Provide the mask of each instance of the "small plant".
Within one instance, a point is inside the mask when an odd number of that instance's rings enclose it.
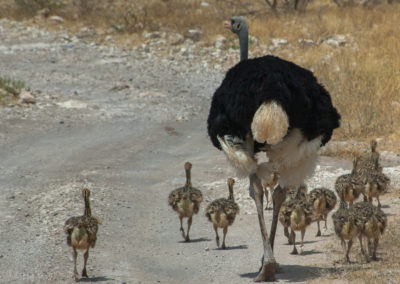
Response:
[[[26,14],[30,15],[34,15],[39,10],[47,8],[48,9],[54,11],[54,10],[62,8],[63,6],[62,2],[58,0],[15,0],[15,4]]]
[[[14,80],[10,78],[4,77],[0,77],[0,105],[10,103],[16,100],[21,91],[21,90],[25,88],[25,83],[22,81],[18,80]]]

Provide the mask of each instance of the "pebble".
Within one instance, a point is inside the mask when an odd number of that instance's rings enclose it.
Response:
[[[62,17],[55,15],[51,16],[48,18],[48,21],[52,21],[55,22],[60,23],[64,22],[64,19]]]
[[[19,102],[21,103],[28,104],[34,104],[36,103],[36,99],[29,91],[23,90],[20,94],[19,96],[20,98]]]
[[[192,40],[192,41],[196,42],[200,40],[203,34],[200,30],[193,29],[189,29],[185,34],[185,37]]]
[[[326,38],[322,43],[333,46],[337,47],[339,46],[343,46],[347,43],[347,39],[345,35],[333,35],[333,36]]]
[[[182,34],[173,33],[168,35],[168,40],[169,44],[173,45],[173,46],[181,44],[184,42],[184,36],[180,35]]]
[[[271,40],[273,45],[276,46],[282,45],[286,45],[288,44],[288,40],[284,39],[276,38],[274,38]]]

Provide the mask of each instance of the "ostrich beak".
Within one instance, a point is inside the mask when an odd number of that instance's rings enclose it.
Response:
[[[224,27],[228,29],[231,29],[232,26],[230,22],[229,21],[225,21],[224,23]]]

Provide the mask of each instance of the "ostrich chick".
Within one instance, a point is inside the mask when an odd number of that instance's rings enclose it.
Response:
[[[87,250],[84,254],[84,267],[82,271],[82,277],[88,277],[86,267],[87,262],[89,255],[89,248],[94,248],[96,243],[97,237],[98,225],[101,224],[101,220],[97,217],[92,217],[91,212],[89,196],[90,196],[90,189],[83,189],[82,193],[85,205],[84,214],[83,216],[78,216],[69,218],[66,222],[63,229],[67,236],[67,245],[72,247],[73,251],[74,269],[74,275],[75,281],[79,281],[76,264],[77,260],[77,250]]]
[[[235,180],[229,177],[227,181],[229,190],[229,198],[222,198],[215,200],[209,204],[206,210],[206,216],[208,217],[209,221],[213,223],[213,225],[216,235],[216,243],[219,248],[219,243],[218,228],[223,228],[223,237],[222,248],[224,249],[226,248],[225,244],[225,240],[228,229],[228,226],[232,225],[234,221],[236,216],[239,212],[239,206],[235,203],[233,193],[233,187]]]
[[[377,172],[382,172],[382,167],[379,162],[380,156],[379,152],[375,150],[377,146],[377,141],[374,139],[370,141],[371,152],[360,155],[355,157],[354,170],[355,174],[366,184],[367,183],[368,175],[372,172],[379,171]]]
[[[373,260],[377,260],[376,252],[380,237],[381,237],[385,230],[387,225],[387,218],[384,212],[380,209],[373,205],[368,202],[359,202],[354,205],[355,212],[356,211],[361,224],[361,234],[367,238],[368,242],[368,251]],[[366,261],[370,261],[364,250],[362,245],[361,236],[360,235],[361,252],[365,255]]]
[[[335,206],[337,202],[337,198],[333,191],[326,188],[314,188],[309,194],[309,201],[312,205],[314,209],[317,220],[318,227],[318,231],[316,236],[321,236],[320,221],[325,221],[325,230],[327,230],[327,216],[331,210],[332,211]]]
[[[265,210],[270,209],[269,207],[270,199],[272,203],[273,201],[273,194],[275,186],[278,184],[279,174],[275,172],[273,172],[270,176],[268,181],[267,181],[263,179],[261,181],[266,199],[266,205]],[[268,197],[270,196],[271,198]]]
[[[290,212],[292,211],[293,201],[294,200],[302,200],[306,201],[307,199],[307,188],[304,184],[298,188],[294,187],[290,187],[287,189],[285,201],[284,201],[280,210],[278,218],[280,222],[284,228],[284,234],[288,240],[288,244],[293,244],[293,241],[291,236],[289,232],[290,222],[291,221],[287,218],[290,218]]]
[[[379,171],[373,171],[368,175],[367,179],[367,183],[365,189],[365,193],[368,198],[368,201],[372,204],[373,197],[374,198],[376,198],[378,202],[378,208],[381,208],[381,204],[379,198],[380,195],[386,191],[390,183],[390,180],[386,175]]]
[[[285,228],[285,236],[287,232],[286,228],[291,227],[291,232],[289,238],[289,243],[293,243],[293,250],[291,254],[299,254],[296,247],[295,236],[295,231],[301,231],[301,237],[300,254],[302,253],[305,231],[307,226],[310,225],[314,218],[313,214],[314,215],[311,204],[305,199],[300,198],[305,187],[302,186],[298,188],[296,198],[286,200],[282,205],[279,219]]]
[[[192,187],[191,178],[191,171],[192,165],[190,162],[186,162],[184,166],[186,174],[186,182],[184,186],[176,189],[172,191],[169,195],[168,201],[170,206],[179,214],[180,222],[180,230],[185,241],[188,242],[190,241],[189,234],[190,226],[191,228],[193,214],[197,214],[199,210],[200,204],[203,200],[203,196],[200,190]],[[186,235],[182,225],[183,218],[188,218],[188,227]]]
[[[343,191],[343,195],[344,201],[349,202],[350,207],[352,207],[354,202],[361,194],[365,195],[365,185],[361,179],[361,178],[356,175],[355,171],[357,163],[357,157],[353,161],[353,171],[349,174],[345,174],[338,177],[335,183],[335,190],[338,196],[342,196]]]
[[[361,224],[357,215],[354,208],[347,208],[347,205],[344,199],[344,194],[342,190],[340,197],[341,197],[339,209],[332,215],[333,222],[336,235],[340,238],[342,246],[345,252],[345,256],[344,261],[346,263],[350,263],[349,254],[351,248],[353,243],[354,238],[360,235],[361,231]],[[345,244],[347,240],[347,245]]]

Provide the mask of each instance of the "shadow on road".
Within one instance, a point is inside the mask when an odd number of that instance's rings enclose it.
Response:
[[[111,281],[115,281],[115,279],[110,278],[103,276],[100,276],[96,277],[82,278],[81,277],[80,282],[98,282]]]
[[[330,234],[323,234],[320,236],[318,237],[321,238],[330,237],[334,235],[333,233],[328,233]]]
[[[304,241],[303,244],[309,244],[318,242],[317,240],[314,240],[310,241]],[[283,244],[286,245],[293,246],[293,244],[288,244],[290,243],[286,242]],[[296,240],[296,245],[300,245],[300,241]]]
[[[282,280],[290,282],[305,282],[322,276],[328,273],[332,273],[337,270],[334,268],[325,268],[308,266],[292,265],[281,265],[279,269],[275,276],[277,280]],[[250,273],[240,274],[240,277],[245,278],[255,278],[258,274],[258,272],[252,272]]]
[[[237,246],[228,246],[224,249],[220,248],[222,247],[218,248],[213,249],[215,250],[229,250],[244,249],[248,249],[248,246],[246,245],[239,245]]]
[[[306,255],[320,254],[323,252],[319,251],[313,249],[311,250],[307,250],[302,252],[301,255],[301,256]]]
[[[183,241],[179,241],[179,243],[193,243],[202,242],[211,241],[211,239],[207,238],[199,238],[195,239],[191,239],[189,242],[182,240]]]

